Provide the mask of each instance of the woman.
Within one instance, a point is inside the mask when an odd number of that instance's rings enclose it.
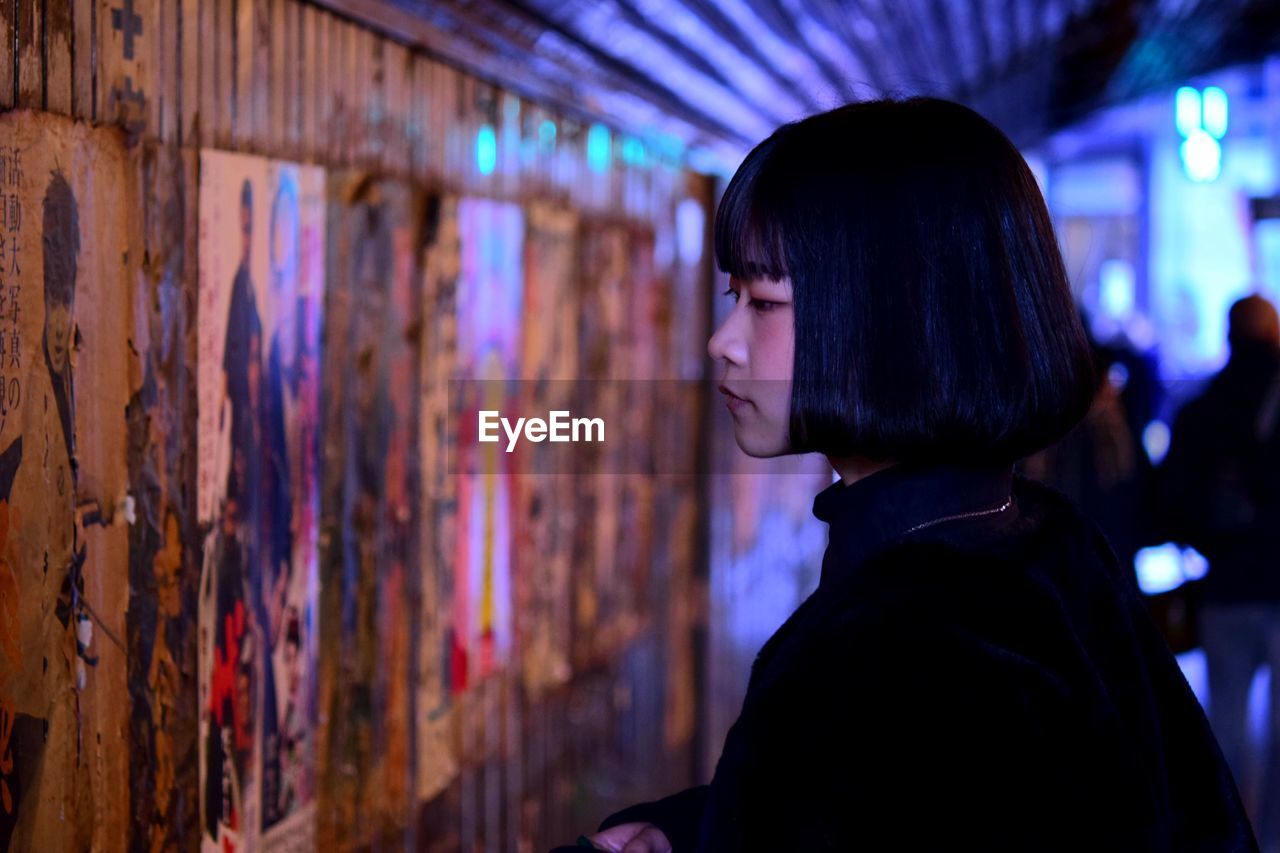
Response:
[[[726,190],[715,224],[716,255],[736,304],[707,347],[719,365],[738,444],[751,456],[824,452],[842,479],[816,495],[813,512],[831,528],[819,586],[762,648],[710,783],[608,817],[590,842],[612,851],[1023,850],[1256,850],[1237,791],[1201,709],[1105,540],[1062,495],[1014,474],[1013,462],[1054,442],[1084,416],[1097,382],[1043,198],[1018,150],[995,127],[964,106],[930,98],[852,104],[781,127],[749,154]]]

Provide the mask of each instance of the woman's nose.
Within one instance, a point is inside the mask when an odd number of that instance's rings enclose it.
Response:
[[[708,340],[707,351],[710,357],[716,361],[723,359],[728,362],[740,366],[744,365],[746,360],[746,350],[745,343],[736,329],[735,319],[737,312],[733,311],[729,314]]]

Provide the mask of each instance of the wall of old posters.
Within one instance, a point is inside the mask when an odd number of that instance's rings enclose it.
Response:
[[[0,107],[30,106],[0,115],[0,849],[544,849],[573,839],[611,809],[695,780],[702,497],[697,480],[647,470],[660,459],[691,472],[702,416],[690,389],[645,380],[700,379],[706,333],[704,262],[676,250],[680,204],[708,205],[708,184],[670,156],[588,161],[588,126],[392,43],[310,3],[240,0],[236,16],[219,2],[182,4],[181,28],[163,3],[134,4],[131,15],[41,19],[43,4],[21,4],[23,28],[0,48],[52,60],[13,63],[15,91],[0,85]],[[456,432],[480,401],[450,394],[459,379],[511,378],[509,404],[542,408],[560,399],[553,383],[593,378],[634,379],[572,402],[628,413],[624,445],[591,462],[614,475],[584,476],[554,457],[450,454],[465,446]],[[472,143],[487,127],[503,153],[497,174],[479,168]]]

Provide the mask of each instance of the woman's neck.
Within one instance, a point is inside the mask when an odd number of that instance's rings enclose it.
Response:
[[[828,461],[840,476],[842,482],[848,486],[876,472],[892,466],[895,462],[891,460],[871,460],[863,457],[853,456],[840,457],[828,455]]]

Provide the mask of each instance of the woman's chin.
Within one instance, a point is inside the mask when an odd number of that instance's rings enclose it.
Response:
[[[740,428],[735,428],[735,440],[739,447],[745,454],[754,458],[770,458],[786,454],[788,452],[786,446],[775,438],[756,435]]]

